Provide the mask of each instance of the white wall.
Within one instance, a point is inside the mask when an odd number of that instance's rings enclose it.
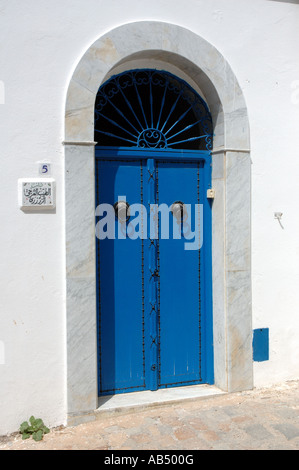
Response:
[[[68,82],[79,59],[92,42],[114,27],[131,21],[154,20],[177,24],[193,31],[213,44],[229,62],[242,87],[248,108],[251,130],[252,162],[252,210],[253,328],[268,327],[270,331],[270,361],[254,364],[256,386],[260,386],[299,377],[299,360],[297,307],[299,303],[299,218],[298,214],[299,188],[299,131],[299,94],[292,88],[299,79],[298,43],[299,35],[299,5],[294,2],[263,0],[189,0],[188,4],[171,0],[111,0],[107,1],[91,0],[2,0],[0,4],[0,80],[4,85],[5,93],[0,95],[1,150],[0,195],[1,199],[0,318],[0,353],[4,349],[4,357],[0,358],[0,435],[17,429],[20,423],[32,414],[42,417],[50,427],[65,422],[65,325],[63,164],[64,104]],[[17,178],[38,176],[37,161],[52,162],[52,174],[57,182],[57,213],[41,214],[26,214],[17,207]],[[283,230],[274,216],[275,211],[283,212]]]

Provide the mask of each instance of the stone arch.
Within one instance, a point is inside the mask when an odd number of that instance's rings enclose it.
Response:
[[[65,122],[65,157],[66,245],[67,365],[68,415],[71,423],[77,417],[97,409],[96,315],[94,208],[94,111],[95,97],[100,85],[111,75],[146,64],[175,74],[187,81],[203,96],[210,109],[214,121],[213,186],[217,192],[213,205],[213,285],[215,384],[226,392],[252,388],[252,356],[250,238],[250,179],[249,126],[246,106],[242,91],[229,64],[216,48],[193,32],[179,26],[160,22],[144,21],[123,25],[107,33],[90,46],[74,70],[67,92]]]
[[[165,23],[147,22],[138,22],[119,27],[104,36],[91,45],[78,64],[73,74],[68,90],[66,108],[65,141],[93,141],[92,127],[94,100],[99,87],[112,70],[117,69],[118,74],[124,66],[128,68],[129,61],[146,61],[151,60],[160,62],[170,71],[174,67],[200,87],[210,107],[215,125],[215,147],[249,149],[249,127],[246,107],[242,91],[232,70],[228,63],[216,48],[199,36],[183,28]]]

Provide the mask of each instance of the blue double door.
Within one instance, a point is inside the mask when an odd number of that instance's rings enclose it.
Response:
[[[213,382],[213,360],[211,294],[211,239],[210,207],[206,198],[206,189],[209,177],[208,163],[204,159],[198,160],[177,159],[169,157],[165,159],[145,158],[132,158],[128,155],[118,156],[100,153],[96,161],[96,209],[98,310],[98,351],[99,395],[103,395]]]

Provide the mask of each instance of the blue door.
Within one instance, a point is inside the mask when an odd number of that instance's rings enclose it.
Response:
[[[172,152],[159,158],[159,153],[106,151],[98,154],[96,160],[96,206],[106,204],[114,210],[112,224],[105,211],[96,211],[98,225],[99,221],[104,232],[97,238],[98,306],[98,346],[99,394],[104,395],[204,383],[213,383],[213,364],[211,286],[211,208],[206,197],[210,176],[209,154],[201,153],[201,158],[197,155]]]
[[[108,394],[141,389],[145,389],[145,374],[144,327],[145,316],[143,267],[144,263],[144,248],[142,239],[131,240],[125,233],[127,224],[119,225],[122,233],[118,234],[118,221],[115,216],[115,238],[107,238],[103,240],[98,240],[98,266],[99,292],[98,299],[99,321],[99,384],[101,393]],[[104,203],[113,206],[119,197],[124,198],[131,203],[142,203],[142,183],[141,179],[142,163],[110,161],[102,161],[98,162],[98,203]]]
[[[175,238],[174,230],[183,228],[177,226],[176,222],[169,224],[169,238],[163,239],[160,229],[158,261],[159,269],[159,366],[159,387],[165,387],[173,385],[197,383],[201,383],[201,305],[200,278],[201,268],[199,247],[190,245],[200,243],[200,202],[202,198],[202,165],[195,163],[163,163],[157,162],[157,193],[159,200],[169,206],[178,201],[190,206],[186,214],[186,235],[188,230],[199,235],[189,242],[185,237]]]

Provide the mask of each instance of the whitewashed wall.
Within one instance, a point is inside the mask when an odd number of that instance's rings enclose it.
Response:
[[[1,158],[0,187],[1,206],[0,311],[0,435],[17,430],[20,423],[32,414],[42,417],[51,427],[65,422],[66,401],[65,336],[64,178],[64,108],[67,87],[75,66],[85,51],[96,39],[117,26],[134,21],[154,20],[177,24],[191,30],[214,45],[230,64],[243,90],[248,109],[251,130],[252,166],[252,248],[253,328],[268,327],[270,331],[270,361],[254,364],[255,386],[263,386],[299,377],[299,322],[298,317],[299,295],[299,131],[299,68],[298,51],[299,29],[299,2],[264,0],[189,0],[188,5],[170,0],[111,0],[107,1],[91,0],[0,0],[0,88]],[[57,181],[57,206],[55,214],[27,214],[18,209],[17,178],[38,176],[38,161],[52,162],[52,175]],[[282,212],[282,228],[274,217],[274,212]]]

